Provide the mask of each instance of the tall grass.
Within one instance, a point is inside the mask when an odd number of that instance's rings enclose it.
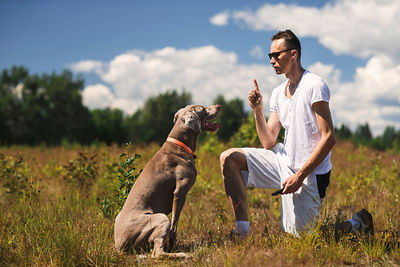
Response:
[[[210,138],[208,143],[199,145],[196,162],[198,173],[196,183],[188,194],[179,223],[176,250],[189,252],[193,257],[181,261],[163,260],[159,261],[133,254],[119,254],[113,248],[113,216],[107,217],[101,208],[104,200],[115,198],[115,189],[118,184],[118,169],[121,153],[140,154],[141,158],[135,160],[139,171],[159,148],[155,145],[130,149],[112,146],[56,148],[34,147],[13,147],[0,149],[0,266],[81,266],[183,265],[206,266],[229,266],[246,265],[250,266],[283,265],[400,265],[400,213],[399,206],[400,184],[400,155],[377,152],[363,147],[355,148],[350,143],[340,143],[335,146],[332,156],[333,166],[331,181],[320,215],[319,225],[329,225],[337,220],[349,219],[353,213],[363,208],[367,209],[373,214],[376,234],[373,239],[362,236],[347,236],[335,241],[333,230],[321,231],[317,227],[297,238],[282,232],[280,224],[280,199],[270,195],[272,190],[260,189],[248,190],[249,213],[253,234],[241,242],[229,242],[228,233],[234,226],[234,219],[225,195],[219,167],[219,153],[230,146],[221,144]]]

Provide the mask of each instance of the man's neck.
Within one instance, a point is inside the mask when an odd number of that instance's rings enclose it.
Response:
[[[296,85],[297,86],[301,79],[303,74],[305,71],[300,64],[299,66],[295,66],[292,71],[288,72],[286,75],[287,79],[289,80],[292,85]]]

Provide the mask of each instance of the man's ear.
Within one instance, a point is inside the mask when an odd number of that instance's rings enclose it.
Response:
[[[189,111],[184,114],[184,118],[185,124],[189,127],[194,131],[198,133],[201,133],[201,122],[199,116],[193,111]]]
[[[182,108],[180,109],[176,112],[174,116],[173,123],[177,123],[176,122],[179,116],[179,113],[184,109]]]
[[[298,51],[295,49],[291,50],[290,52],[292,56],[296,56],[296,60],[298,60]]]

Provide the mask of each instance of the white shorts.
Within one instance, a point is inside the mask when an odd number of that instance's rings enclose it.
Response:
[[[329,181],[330,171],[326,174],[320,175],[312,174],[307,177],[298,191],[292,194],[281,195],[282,204],[281,208],[282,216],[282,227],[285,232],[291,233],[296,235],[310,227],[317,221],[320,209]],[[288,177],[294,174],[294,171],[289,168],[282,144],[278,143],[274,147],[272,151],[261,148],[242,148],[247,160],[248,171],[241,171],[243,180],[246,187],[267,188],[273,188],[277,189],[282,188],[283,181]]]

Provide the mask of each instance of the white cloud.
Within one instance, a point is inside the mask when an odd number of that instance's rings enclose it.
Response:
[[[114,94],[110,88],[102,84],[96,84],[94,85],[90,85],[84,88],[82,95],[84,105],[92,109],[103,109],[108,107],[113,108],[117,108],[122,110],[129,114],[134,112],[142,103],[142,99],[121,98]]]
[[[280,30],[290,28],[300,37],[314,37],[318,39],[321,44],[332,51],[336,54],[347,54],[364,58],[375,55],[387,54],[398,59],[400,54],[400,1],[396,0],[337,0],[332,3],[328,3],[320,8],[281,4],[266,4],[256,10],[239,10],[228,13],[234,20],[238,24],[246,26],[253,30]]]
[[[256,45],[258,46],[254,46],[250,52],[250,54],[253,58],[258,59],[264,59],[265,57],[265,53],[264,55],[265,51],[260,47],[262,46]]]
[[[340,71],[331,65],[325,65],[318,63],[311,65],[309,69],[325,78],[331,90],[331,108],[336,123],[344,123],[350,126],[354,130],[356,126],[368,122],[371,129],[374,135],[382,134],[386,126],[395,126],[396,129],[400,129],[400,89],[400,64],[396,64],[393,60],[386,56],[375,56],[368,61],[365,67],[358,68],[354,77],[354,81],[348,82],[340,82]]]
[[[316,62],[308,67],[307,69],[311,72],[316,74],[324,79],[326,83],[332,86],[338,86],[340,83],[341,76],[342,74],[340,69],[334,68],[336,67],[332,64],[327,65],[320,62]]]
[[[109,62],[103,62],[90,68],[76,67],[72,70],[92,73],[99,65],[103,69],[97,72],[101,80],[108,84],[110,88],[100,84],[87,86],[84,90],[83,95],[85,104],[92,108],[99,108],[107,106],[117,107],[130,114],[140,108],[146,99],[175,88],[180,92],[182,88],[191,93],[193,102],[206,105],[210,104],[220,93],[228,100],[238,97],[244,101],[247,108],[247,93],[253,86],[252,79],[257,78],[261,89],[265,94],[264,103],[269,104],[269,96],[275,86],[282,81],[283,77],[276,76],[272,68],[265,64],[253,64],[247,65],[238,63],[238,58],[235,53],[222,51],[213,46],[205,46],[186,49],[177,49],[170,47],[147,52],[135,50],[117,56]],[[69,66],[82,66],[81,62]]]
[[[82,94],[83,100],[84,105],[92,109],[98,108],[101,109],[108,107],[112,104],[114,100],[114,96],[111,91],[108,87],[102,84],[96,84],[94,85],[90,85],[85,88]]]
[[[228,24],[229,14],[228,10],[223,12],[219,13],[210,18],[210,23],[217,26],[224,26]]]
[[[291,29],[300,37],[314,37],[323,45],[337,55],[342,54],[368,59],[367,64],[357,68],[353,81],[345,82],[341,81],[341,71],[333,64],[328,65],[317,62],[308,67],[308,69],[324,78],[331,89],[331,108],[336,124],[345,123],[354,130],[357,125],[368,122],[374,134],[381,134],[386,126],[391,125],[400,130],[400,66],[400,0],[337,0],[326,4],[320,8],[281,4],[266,4],[255,10],[246,9],[244,10],[228,11],[230,18],[241,27],[246,27],[255,31],[263,31]]]
[[[325,79],[331,90],[331,109],[335,124],[346,123],[354,130],[357,125],[368,122],[374,134],[381,134],[388,124],[400,129],[400,65],[400,1],[388,0],[383,1],[373,0],[337,0],[320,8],[281,4],[275,5],[267,4],[254,11],[249,10],[235,11],[224,11],[211,18],[210,22],[218,26],[226,25],[230,19],[253,30],[273,30],[291,28],[301,37],[313,37],[318,39],[320,43],[337,54],[346,54],[365,58],[369,58],[365,66],[357,68],[353,81],[344,82],[341,78],[342,72],[333,64],[314,63],[307,68]],[[219,93],[229,100],[238,97],[243,100],[248,110],[247,97],[248,90],[253,87],[252,79],[257,78],[264,97],[265,110],[268,110],[269,98],[273,88],[284,80],[285,76],[277,76],[268,64],[240,64],[235,53],[220,50],[213,45],[184,49],[178,49],[171,47],[150,51],[134,50],[118,55],[109,62],[90,60],[81,61],[70,65],[72,70],[78,72],[92,72],[98,75],[101,80],[110,87],[100,84],[87,86],[83,93],[84,103],[91,108],[116,107],[130,114],[139,108],[147,98],[175,88],[179,91],[183,88],[192,94],[193,103],[210,105]],[[254,57],[264,56],[261,47],[255,46],[249,53]]]
[[[117,108],[124,111],[128,114],[133,114],[142,103],[142,100],[140,99],[133,99],[121,98],[117,98],[119,99],[114,99],[113,103],[110,106],[113,108]]]
[[[130,114],[137,110],[148,97],[157,95],[171,89],[175,89],[179,91],[183,88],[192,94],[193,102],[206,105],[211,104],[218,94],[222,94],[227,100],[237,97],[243,100],[248,111],[247,93],[253,86],[252,79],[257,79],[264,97],[265,109],[268,115],[269,97],[274,87],[283,81],[285,77],[276,75],[271,67],[266,64],[242,64],[238,63],[237,55],[231,52],[222,51],[213,46],[206,46],[187,49],[177,49],[170,47],[152,51],[133,51],[119,55],[109,62],[100,62],[104,69],[98,76],[111,87],[102,84],[90,85],[85,88],[83,92],[84,104],[91,108],[99,108],[112,107],[119,108]],[[341,79],[341,71],[332,64],[328,65],[318,62],[308,67],[309,70],[324,78],[331,90],[331,108],[335,124],[346,123],[354,130],[357,125],[368,122],[374,134],[381,134],[387,125],[391,125],[400,130],[400,65],[387,56],[375,56],[370,59],[364,67],[358,67],[353,81],[344,83]],[[93,71],[94,68],[86,68],[87,72]]]
[[[24,85],[23,83],[19,83],[16,87],[14,87],[12,91],[15,96],[20,100],[22,100],[23,96],[23,91]]]
[[[83,60],[78,62],[66,65],[73,71],[76,72],[93,72],[99,74],[101,74],[103,69],[105,68],[104,63],[99,61],[93,60]]]

